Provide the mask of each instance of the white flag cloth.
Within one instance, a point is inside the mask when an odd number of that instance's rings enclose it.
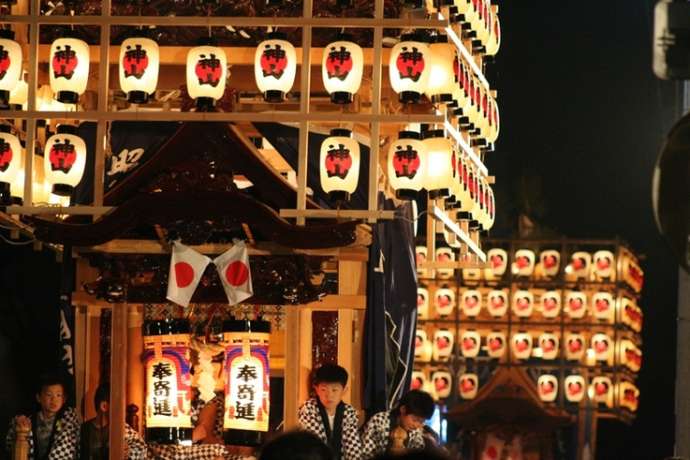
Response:
[[[168,282],[167,299],[182,306],[187,307],[207,266],[211,261],[211,259],[182,244],[175,242],[173,246]]]
[[[480,460],[499,460],[501,457],[505,442],[491,433],[490,432],[487,436]]]
[[[219,256],[214,260],[217,270],[225,291],[230,305],[235,305],[252,296],[253,292],[248,254],[246,246],[244,242],[237,242],[232,248]]]

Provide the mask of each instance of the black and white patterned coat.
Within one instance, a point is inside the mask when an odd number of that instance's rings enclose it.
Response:
[[[74,460],[77,455],[77,447],[79,442],[80,426],[80,421],[76,411],[72,408],[66,408],[56,422],[53,443],[48,456],[48,460]],[[11,422],[6,438],[6,445],[8,452],[12,452],[14,448],[16,437],[16,416]],[[33,427],[29,434],[29,460],[34,460],[35,456],[33,431]]]
[[[342,426],[341,460],[361,460],[362,446],[358,430],[359,426],[359,419],[356,411],[350,404],[345,404]],[[319,411],[318,404],[315,398],[311,398],[305,402],[299,410],[298,417],[299,422],[302,428],[315,434],[322,440],[327,443],[326,429]]]
[[[363,446],[362,459],[367,460],[373,458],[378,455],[385,453],[388,448],[391,428],[390,426],[391,414],[388,410],[384,412],[380,412],[371,417],[365,426],[362,441]],[[422,429],[418,429],[408,432],[408,437],[405,445],[409,450],[424,449],[424,441]]]

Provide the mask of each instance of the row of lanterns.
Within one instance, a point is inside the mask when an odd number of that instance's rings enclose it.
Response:
[[[501,29],[498,14],[498,6],[491,6],[491,0],[449,0],[443,1],[426,0],[426,8],[429,13],[440,9],[444,16],[450,19],[452,23],[460,23],[466,37],[472,39],[473,52],[493,56],[499,51],[501,40]]]

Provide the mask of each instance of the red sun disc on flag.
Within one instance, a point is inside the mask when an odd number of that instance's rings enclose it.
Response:
[[[225,276],[228,283],[233,286],[240,286],[244,284],[247,280],[249,275],[249,271],[247,266],[243,262],[239,261],[233,261],[226,269]]]
[[[194,278],[194,269],[189,263],[185,262],[179,262],[174,265],[176,283],[179,288],[184,288],[190,285]]]

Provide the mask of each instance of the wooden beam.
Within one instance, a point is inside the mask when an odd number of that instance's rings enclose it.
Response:
[[[110,383],[110,397],[109,456],[110,460],[119,460],[124,458],[125,447],[124,438],[126,406],[127,365],[128,317],[128,308],[127,303],[113,305],[112,313]]]
[[[127,334],[127,349],[126,408],[131,404],[137,405],[138,410],[139,423],[134,429],[142,433],[144,416],[145,386],[145,371],[141,359],[142,354],[144,350],[143,343],[143,326],[144,314],[142,305],[128,305],[128,311]]]

